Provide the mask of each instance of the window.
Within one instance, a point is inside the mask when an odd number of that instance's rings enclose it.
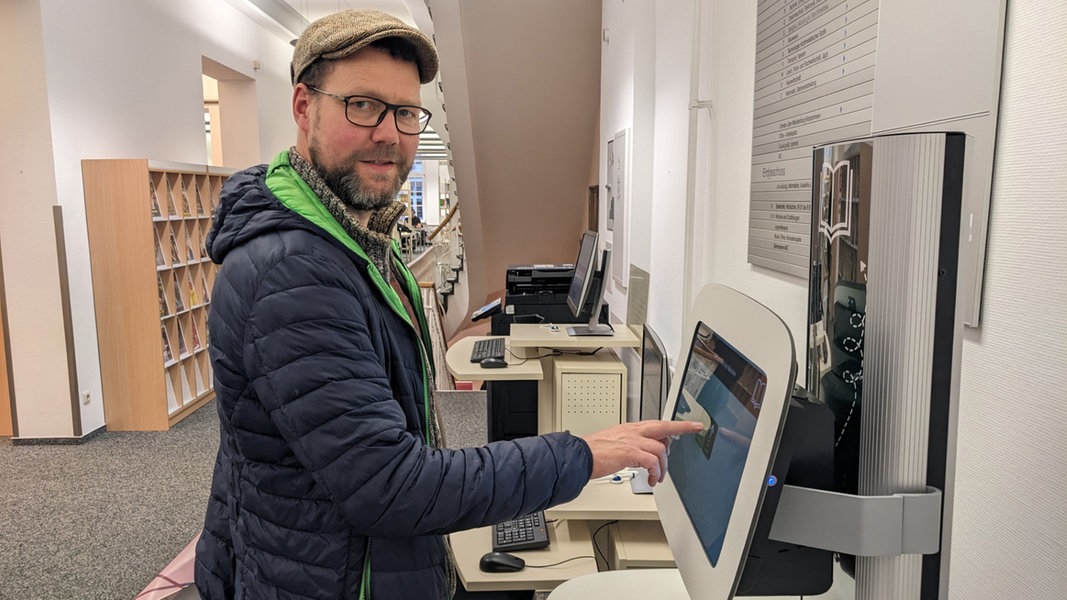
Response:
[[[414,175],[415,169],[412,170],[413,175],[409,179],[409,183],[411,207],[413,214],[417,215],[420,219],[424,219],[423,208],[423,185],[424,183],[422,175]],[[418,170],[421,172],[421,168]],[[417,162],[417,164],[422,164]]]

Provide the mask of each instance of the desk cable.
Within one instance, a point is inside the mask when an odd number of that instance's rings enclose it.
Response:
[[[552,354],[547,355],[550,356],[572,355],[581,356],[592,356],[605,348],[603,347],[598,347],[592,350],[566,350],[551,348]]]
[[[522,365],[532,359],[536,360],[549,357],[561,356],[561,352],[554,350],[546,354],[529,357],[520,357],[513,352],[509,347],[504,348],[508,354],[519,362],[508,362],[509,366],[513,366]]]
[[[606,555],[601,550],[596,536],[606,527],[618,523],[618,520],[612,520],[604,523],[597,528],[591,535],[595,553],[603,560],[604,564],[609,564]]]
[[[529,357],[520,357],[513,352],[510,348],[506,348],[506,352],[513,358],[519,362],[509,362],[508,365],[513,366],[523,365],[530,360],[537,360],[549,357],[556,357],[564,355],[591,356],[604,349],[602,346],[589,351],[567,351],[559,349],[552,349],[547,353]]]
[[[528,563],[524,566],[527,568],[547,568],[557,566],[569,562],[576,560],[585,559],[596,558],[591,555],[582,555],[569,558],[553,563],[542,565],[533,565]]]
[[[597,528],[591,536],[596,556],[586,555],[577,556],[569,558],[553,563],[542,565],[533,565],[528,563],[524,566],[528,568],[546,568],[555,566],[576,560],[592,558],[595,560],[598,556],[606,565],[608,562],[606,556],[599,546],[597,539],[598,534],[606,527],[613,524],[618,523],[618,520],[613,520],[604,523]],[[550,520],[545,523],[558,523],[558,520]]]

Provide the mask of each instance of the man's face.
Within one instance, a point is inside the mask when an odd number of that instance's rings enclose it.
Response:
[[[355,209],[366,210],[384,206],[393,201],[411,168],[418,144],[418,136],[402,134],[397,131],[393,114],[390,110],[378,126],[372,128],[355,126],[346,119],[344,103],[333,97],[307,90],[306,119],[300,119],[299,89],[296,107],[298,124],[305,134],[307,144],[305,155],[335,193],[348,205]],[[334,63],[328,74],[318,87],[324,91],[341,96],[360,95],[371,96],[392,104],[420,105],[420,85],[416,65],[393,58],[382,50],[368,47]]]

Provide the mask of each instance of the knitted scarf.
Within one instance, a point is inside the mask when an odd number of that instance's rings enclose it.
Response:
[[[391,265],[393,240],[392,235],[393,229],[406,207],[400,202],[395,200],[385,206],[372,211],[370,220],[366,228],[353,218],[347,206],[327,184],[320,174],[296,150],[295,146],[289,149],[289,161],[299,176],[304,180],[326,208],[348,234],[367,254],[388,284],[393,276]]]

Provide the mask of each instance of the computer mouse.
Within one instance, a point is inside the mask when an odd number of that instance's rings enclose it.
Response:
[[[514,572],[523,569],[525,565],[525,561],[519,557],[508,553],[495,551],[487,553],[481,557],[479,564],[480,570],[484,572]]]
[[[502,358],[496,357],[489,357],[482,359],[479,363],[482,368],[503,368],[508,366],[506,361]]]

